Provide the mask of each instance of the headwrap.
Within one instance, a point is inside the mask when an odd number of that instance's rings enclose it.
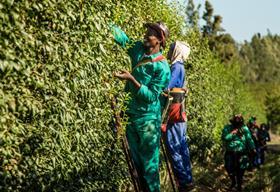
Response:
[[[249,123],[254,124],[256,120],[256,117],[253,116],[249,118]]]
[[[188,56],[190,55],[190,51],[191,51],[190,47],[187,43],[179,41],[177,41],[171,45],[171,50],[173,45],[173,52],[171,58],[171,63],[173,64],[178,61],[183,63],[183,62],[187,60]]]
[[[238,127],[242,126],[244,123],[244,119],[242,115],[240,114],[236,114],[238,115],[234,115],[230,121],[233,126]]]
[[[146,23],[145,26],[153,29],[157,32],[158,35],[156,36],[162,40],[162,41],[161,45],[164,49],[166,45],[166,40],[169,36],[169,30],[168,28],[163,22],[159,21],[155,23]]]

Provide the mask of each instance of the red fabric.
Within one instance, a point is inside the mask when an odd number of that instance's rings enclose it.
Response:
[[[160,61],[165,60],[165,57],[163,55],[159,55],[159,56],[153,59],[152,62],[156,62]]]
[[[167,128],[167,124],[162,124],[161,126],[161,130],[164,134],[165,133]]]
[[[186,113],[187,112],[183,111],[183,107],[181,103],[174,103],[170,105],[169,114],[169,122],[175,123],[178,122],[185,122],[186,120]]]

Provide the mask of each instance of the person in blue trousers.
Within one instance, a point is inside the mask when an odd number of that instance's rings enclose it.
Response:
[[[190,157],[186,136],[187,132],[187,122],[168,122],[166,128],[165,137],[165,142],[169,156],[171,160],[172,167],[178,186],[180,192],[190,191],[194,188],[193,181],[191,166]],[[185,86],[185,73],[184,62],[188,57],[190,53],[189,45],[183,42],[177,41],[171,44],[169,52],[167,57],[171,62],[171,79],[168,86],[168,90],[171,90],[175,88],[181,88],[185,89],[184,84]]]

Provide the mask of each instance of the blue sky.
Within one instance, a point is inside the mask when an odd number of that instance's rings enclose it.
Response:
[[[210,1],[214,8],[214,14],[220,14],[223,18],[223,23],[222,25],[225,30],[233,36],[236,41],[240,42],[246,40],[250,40],[253,34],[260,32],[262,34],[267,34],[267,29],[269,29],[272,34],[280,34],[280,0],[210,0]],[[194,0],[196,4],[200,3],[204,6],[200,10],[204,10],[204,7],[205,0]]]

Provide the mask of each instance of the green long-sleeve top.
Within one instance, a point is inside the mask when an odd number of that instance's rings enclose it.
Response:
[[[161,107],[159,99],[160,95],[164,88],[166,88],[169,82],[170,78],[170,68],[166,60],[162,60],[155,62],[149,62],[139,66],[134,69],[131,74],[141,85],[140,89],[137,90],[133,84],[129,81],[127,82],[125,90],[131,93],[131,98],[128,104],[128,108],[127,113],[136,116],[146,116],[150,119],[158,119],[161,114]],[[146,55],[144,47],[143,42],[139,41],[134,41],[130,40],[126,34],[120,28],[116,26],[112,26],[112,29],[115,41],[119,44],[124,48],[127,48],[127,52],[131,59],[131,68],[133,69],[140,61],[149,59],[151,60],[163,54],[161,52],[151,55]]]
[[[241,131],[242,133],[240,137],[238,134],[234,134],[230,133],[233,131],[233,126],[231,125],[226,125],[223,130],[222,133],[222,140],[225,146],[227,151],[238,152],[246,152],[246,150],[251,150],[255,149],[255,147],[254,142],[252,138],[249,130],[247,126],[244,125],[241,129]]]

